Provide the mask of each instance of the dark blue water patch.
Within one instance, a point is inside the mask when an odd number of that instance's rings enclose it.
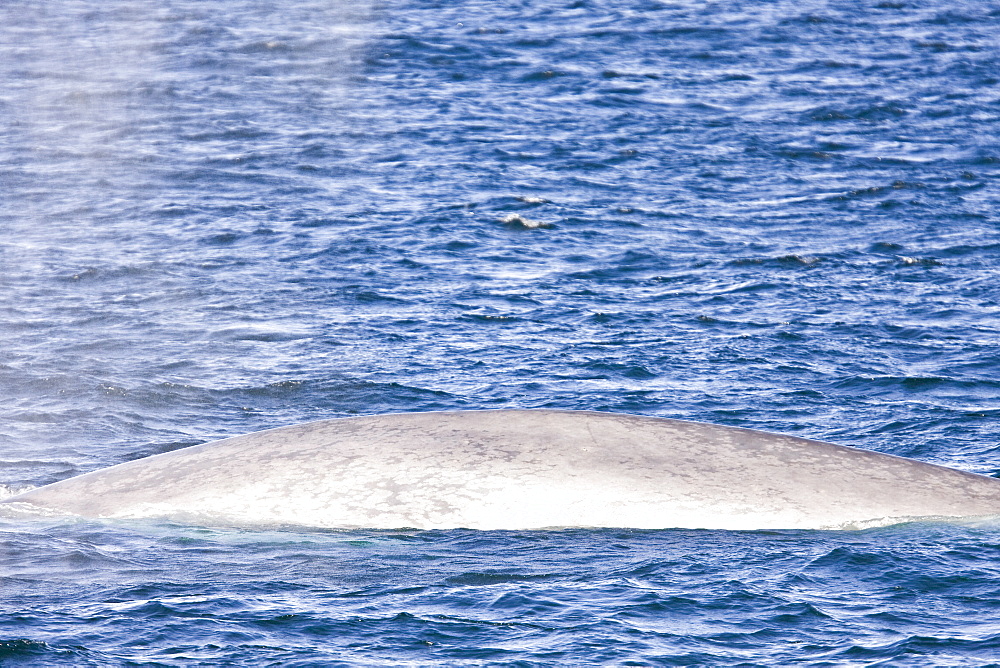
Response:
[[[123,390],[120,395],[130,397],[130,402],[144,403],[162,408],[171,405],[178,407],[201,403],[219,405],[228,403],[235,407],[249,404],[259,406],[253,410],[263,409],[263,404],[279,405],[309,402],[312,406],[318,401],[328,404],[325,409],[333,416],[360,412],[358,405],[341,404],[339,411],[334,406],[342,402],[350,402],[361,394],[372,393],[372,398],[382,395],[387,404],[411,401],[422,395],[441,398],[448,397],[447,393],[407,386],[399,383],[386,384],[348,379],[303,379],[278,381],[264,386],[215,389],[187,385],[167,384]]]
[[[33,641],[26,638],[9,639],[0,641],[0,660],[13,665],[51,665],[55,663],[63,663],[83,665],[97,665],[102,661],[113,660],[108,655],[92,652],[81,646],[54,646],[44,642]]]

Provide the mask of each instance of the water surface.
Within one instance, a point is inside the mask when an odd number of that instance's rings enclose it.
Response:
[[[508,2],[326,2],[11,0],[0,7],[0,480],[5,494],[143,456],[255,430],[344,415],[467,408],[540,407],[618,411],[765,429],[911,457],[985,474],[997,473],[1000,360],[998,177],[1000,170],[1000,10],[979,2]],[[16,665],[367,664],[813,664],[985,665],[998,654],[997,528],[989,525],[912,525],[857,532],[560,531],[556,532],[251,532],[175,525],[0,519],[0,663]]]

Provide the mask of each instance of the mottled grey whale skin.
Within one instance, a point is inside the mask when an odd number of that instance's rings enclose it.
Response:
[[[290,525],[323,528],[437,528],[514,529],[573,527],[752,529],[864,528],[923,518],[962,518],[1000,515],[1000,480],[888,455],[799,438],[737,428],[667,419],[584,411],[530,410],[490,410],[402,414],[334,419],[254,433],[132,461],[32,490],[4,501],[24,511],[100,518],[157,518],[213,526],[260,527]]]

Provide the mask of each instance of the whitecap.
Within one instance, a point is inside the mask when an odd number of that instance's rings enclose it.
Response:
[[[517,229],[548,229],[553,227],[553,224],[528,219],[516,213],[505,217],[500,221],[509,227]]]

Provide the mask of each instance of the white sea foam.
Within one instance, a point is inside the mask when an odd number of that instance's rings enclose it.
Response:
[[[550,223],[541,222],[525,218],[519,214],[510,214],[502,219],[501,222],[510,227],[518,229],[545,229],[553,227]]]
[[[24,485],[24,486],[0,484],[0,500],[6,499],[31,490],[35,487]]]

